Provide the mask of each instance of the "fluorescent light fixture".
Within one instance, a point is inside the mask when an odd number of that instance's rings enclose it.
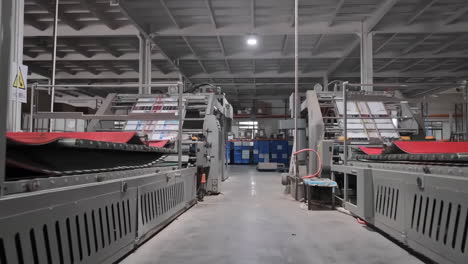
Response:
[[[251,35],[247,37],[247,45],[252,46],[256,46],[258,42],[256,36],[252,35]]]

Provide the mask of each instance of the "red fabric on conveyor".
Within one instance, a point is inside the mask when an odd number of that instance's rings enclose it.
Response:
[[[136,136],[136,132],[7,132],[7,139],[20,143],[24,144],[33,145],[38,145],[50,143],[57,140],[62,138],[81,139],[99,141],[117,143],[127,143],[131,141]],[[139,140],[141,145],[144,143]]]
[[[359,149],[363,151],[365,154],[370,155],[378,155],[382,154],[383,150],[383,148],[377,147],[369,147],[359,146]]]
[[[151,141],[149,142],[149,146],[154,147],[161,147],[161,148],[165,147],[165,145],[170,141],[168,140],[160,140],[158,141]]]
[[[433,154],[454,153],[468,153],[468,142],[446,142],[424,141],[396,141],[392,143],[403,151],[409,154]]]

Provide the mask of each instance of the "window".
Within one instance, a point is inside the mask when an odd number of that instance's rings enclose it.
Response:
[[[238,138],[254,138],[255,134],[258,133],[258,121],[238,121],[237,123],[239,130]]]

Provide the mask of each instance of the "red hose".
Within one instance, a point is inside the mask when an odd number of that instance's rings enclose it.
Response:
[[[359,224],[363,225],[367,225],[367,222],[363,220],[358,217],[356,219]]]
[[[304,179],[308,179],[318,177],[322,170],[322,162],[319,154],[316,150],[312,149],[303,149],[299,151],[293,153],[294,156],[303,152],[305,152],[310,151],[315,153],[317,157],[319,165],[319,167],[318,171],[313,174],[301,177]]]

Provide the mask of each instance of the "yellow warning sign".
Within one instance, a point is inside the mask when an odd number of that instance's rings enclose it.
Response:
[[[14,82],[13,87],[22,89],[26,89],[26,87],[25,83],[21,69],[19,69]]]

